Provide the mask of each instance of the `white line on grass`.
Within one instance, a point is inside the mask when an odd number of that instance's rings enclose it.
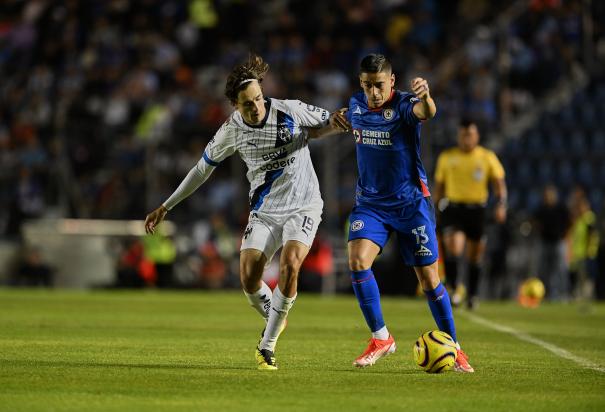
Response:
[[[468,319],[476,323],[501,332],[510,334],[523,341],[529,342],[548,350],[560,357],[574,362],[585,368],[605,373],[605,368],[587,359],[575,355],[566,350],[548,342],[538,339],[516,329],[490,321],[476,315],[467,312],[465,315]]]

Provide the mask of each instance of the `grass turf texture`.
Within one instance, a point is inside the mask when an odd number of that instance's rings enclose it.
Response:
[[[426,374],[413,363],[412,346],[420,334],[435,327],[424,299],[383,298],[384,314],[399,350],[372,367],[360,370],[351,367],[352,360],[364,350],[369,335],[355,299],[349,296],[330,298],[301,294],[289,317],[289,324],[275,351],[280,369],[276,372],[257,372],[253,352],[264,323],[247,304],[243,295],[236,292],[89,292],[0,290],[0,411],[39,411],[58,410],[89,411],[184,410],[217,411],[388,411],[392,410],[487,411],[530,410],[534,411],[605,410],[605,373],[585,369],[540,347],[474,323],[458,311],[456,317],[459,336],[477,372],[473,374],[446,373],[437,375]],[[543,305],[535,310],[521,308],[512,303],[483,303],[477,315],[549,342],[605,367],[605,305],[596,305],[589,314],[581,313],[575,305]]]

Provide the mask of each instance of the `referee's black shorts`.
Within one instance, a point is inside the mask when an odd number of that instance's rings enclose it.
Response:
[[[486,217],[486,209],[485,205],[479,204],[449,203],[447,207],[441,212],[440,220],[441,232],[446,233],[452,231],[462,231],[468,239],[477,241],[481,240],[484,234]]]

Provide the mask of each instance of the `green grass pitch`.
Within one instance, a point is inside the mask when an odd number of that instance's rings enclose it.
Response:
[[[398,344],[398,351],[369,369],[357,370],[351,366],[353,359],[363,351],[369,335],[356,301],[350,296],[324,298],[300,293],[275,353],[281,370],[274,372],[256,371],[253,352],[264,323],[239,292],[156,292],[152,291],[118,292],[80,292],[0,289],[0,410],[5,411],[247,411],[518,411],[605,411],[605,373],[560,357],[544,348],[474,322],[462,311],[456,312],[458,335],[477,372],[472,374],[445,373],[431,376],[414,365],[411,348],[420,333],[435,328],[424,299],[383,298],[383,308],[387,323]],[[488,321],[514,328],[605,368],[605,304],[595,305],[589,313],[581,312],[576,305],[543,305],[536,309],[524,309],[512,303],[483,303],[477,314]]]

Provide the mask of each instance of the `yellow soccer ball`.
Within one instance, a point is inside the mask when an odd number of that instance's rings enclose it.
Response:
[[[438,330],[434,330],[426,333],[419,337],[413,348],[414,359],[418,366],[428,373],[440,373],[448,370],[452,368],[457,358],[457,348],[456,344],[449,334]]]
[[[539,279],[535,277],[530,277],[523,282],[519,288],[518,301],[522,306],[527,307],[537,307],[541,302],[545,295],[545,288],[543,282]]]

